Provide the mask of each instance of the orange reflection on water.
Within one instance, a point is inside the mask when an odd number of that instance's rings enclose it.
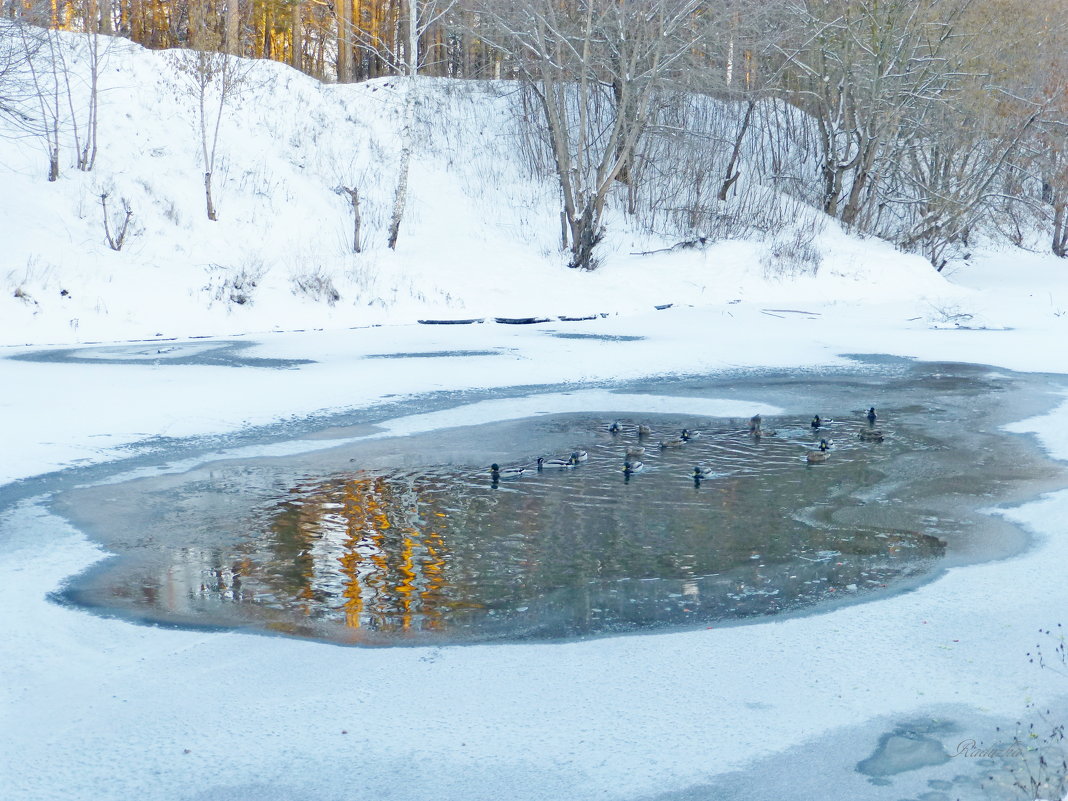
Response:
[[[415,481],[401,483],[363,474],[346,481],[300,489],[299,498],[286,502],[268,524],[276,558],[286,553],[292,560],[290,571],[272,570],[264,578],[278,584],[278,577],[286,576],[290,596],[305,613],[312,614],[312,599],[318,599],[320,616],[324,607],[336,609],[348,628],[378,631],[442,629],[445,616],[453,606],[447,595],[446,565],[449,552],[440,530],[425,528],[420,510],[431,503]],[[434,508],[428,515],[440,520],[448,515]],[[274,596],[282,602],[282,587],[277,585]]]

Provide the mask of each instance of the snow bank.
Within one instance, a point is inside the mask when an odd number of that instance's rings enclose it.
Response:
[[[794,278],[766,275],[770,243],[726,241],[701,249],[638,256],[633,253],[669,248],[675,242],[640,231],[617,207],[609,209],[603,268],[591,274],[568,270],[559,248],[559,209],[553,180],[532,175],[514,136],[514,84],[421,80],[417,142],[410,183],[410,201],[396,253],[384,247],[395,179],[404,82],[386,79],[355,85],[323,85],[275,61],[249,61],[242,89],[223,114],[213,186],[219,221],[206,220],[196,103],[178,51],[147,51],[123,39],[109,42],[101,79],[98,166],[87,174],[72,167],[71,130],[65,131],[60,180],[47,183],[43,141],[0,134],[0,242],[0,344],[68,343],[370,325],[433,318],[634,313],[667,303],[709,306],[742,299],[775,303],[882,300],[959,294],[917,257],[902,255],[886,244],[848,237],[831,222],[816,242],[824,260],[816,274]],[[126,244],[118,253],[107,246],[99,195],[108,192],[113,233],[125,198],[133,212]],[[364,252],[352,254],[352,211],[341,185],[360,190]],[[62,34],[75,70],[86,66],[85,38]]]

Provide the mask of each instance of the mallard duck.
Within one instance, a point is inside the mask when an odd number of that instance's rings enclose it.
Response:
[[[882,442],[884,439],[884,435],[882,431],[878,429],[863,428],[858,431],[858,436],[861,441],[872,442]]]
[[[683,428],[679,436],[683,441],[689,441],[698,438],[701,432],[697,431]]]
[[[588,460],[588,452],[584,450],[577,450],[572,452],[571,459],[577,462],[583,462]]]
[[[715,474],[716,471],[711,467],[695,465],[692,476],[696,479],[707,478]]]
[[[823,422],[818,414],[815,415],[810,424],[811,428],[815,430],[819,429],[823,424]]]
[[[876,410],[874,406],[869,408],[866,416],[869,424],[874,425],[877,418]]]
[[[653,433],[651,427],[645,424],[639,424],[637,427],[637,433],[639,437],[649,436]]]
[[[578,463],[572,456],[565,460],[557,458],[545,459],[542,457],[538,457],[537,464],[540,470],[544,466],[551,467],[566,468],[575,467]]]
[[[608,431],[613,434],[618,434],[622,432],[622,424],[620,420],[616,420],[609,426]]]
[[[625,453],[627,457],[639,457],[644,456],[646,449],[644,446],[636,445],[627,446]]]
[[[684,446],[688,440],[680,437],[660,441],[658,446],[662,449],[680,447]]]
[[[501,469],[497,463],[491,464],[491,475],[495,478],[499,477],[503,478],[518,477],[524,474],[526,468],[522,467],[512,467]]]
[[[749,433],[757,435],[761,434],[762,417],[759,413],[749,419]]]
[[[624,466],[622,472],[626,475],[630,475],[641,471],[644,467],[643,462],[628,460],[624,462]]]
[[[827,461],[829,455],[828,451],[830,444],[827,439],[820,439],[819,450],[815,451],[811,451],[807,453],[806,458],[807,462],[811,464],[816,463],[821,463]]]

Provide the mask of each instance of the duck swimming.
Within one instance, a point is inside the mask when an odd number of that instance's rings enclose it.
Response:
[[[625,452],[627,457],[640,457],[644,455],[646,450],[645,446],[636,445],[632,445],[627,447]]]
[[[697,438],[700,436],[700,432],[693,430],[687,429],[683,429],[680,433],[680,438],[685,441],[689,441]]]
[[[693,478],[698,479],[711,477],[715,474],[715,470],[711,467],[696,465],[692,474]]]
[[[588,460],[588,452],[584,450],[577,450],[572,452],[571,459],[577,462],[583,462]]]
[[[818,414],[815,415],[810,424],[811,428],[815,430],[819,429],[823,424],[823,422]]]
[[[622,472],[627,476],[641,471],[644,466],[642,461],[632,461],[628,460],[624,462],[624,466]]]
[[[882,430],[876,429],[863,428],[858,431],[858,436],[861,441],[870,442],[881,442],[885,439]]]
[[[820,439],[819,450],[807,452],[806,459],[809,464],[820,463],[827,461],[829,456],[828,451],[830,444],[827,439]]]
[[[759,413],[749,419],[749,432],[752,434],[759,435],[761,431],[762,421],[762,417]]]
[[[877,418],[876,410],[873,405],[868,411],[866,416],[869,424],[874,425]]]
[[[622,432],[622,425],[621,421],[617,420],[609,426],[608,431],[613,434],[617,434]]]
[[[513,467],[501,469],[497,463],[491,464],[491,474],[494,479],[504,477],[502,478],[518,477],[524,474],[526,468],[522,467]]]
[[[653,433],[651,427],[645,424],[639,424],[637,427],[637,433],[639,437],[649,436]]]
[[[565,468],[575,467],[578,463],[572,456],[565,460],[557,458],[545,459],[542,457],[538,457],[537,462],[538,467],[540,470],[543,466]]]
[[[684,446],[688,440],[681,437],[674,438],[660,441],[659,446],[662,449],[680,447]]]

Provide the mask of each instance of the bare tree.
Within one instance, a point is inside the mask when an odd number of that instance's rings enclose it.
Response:
[[[17,129],[30,132],[34,118],[29,110],[36,101],[30,66],[31,61],[41,48],[42,42],[39,29],[27,27],[25,22],[14,17],[10,19],[0,19],[0,115],[15,125]],[[10,9],[16,10],[13,4]]]
[[[362,220],[360,208],[360,200],[358,188],[354,186],[352,187],[340,185],[333,190],[339,195],[343,195],[347,197],[353,214],[353,228],[352,253],[360,253],[362,249],[361,244],[361,226]]]
[[[398,16],[396,35],[392,42],[383,41],[376,30],[369,36],[351,16],[347,0],[343,0],[339,5],[339,81],[351,80],[351,56],[349,50],[352,46],[385,62],[399,74],[404,75],[404,102],[401,125],[397,180],[388,230],[388,247],[395,250],[407,203],[409,174],[414,141],[415,117],[418,104],[420,70],[429,58],[428,53],[420,48],[420,39],[451,10],[456,0],[403,0],[403,13]]]
[[[900,167],[902,193],[892,200],[904,213],[898,244],[906,249],[919,249],[939,272],[947,262],[945,253],[952,244],[965,241],[972,228],[989,212],[991,204],[1000,197],[999,178],[1043,112],[1036,107],[1029,115],[1004,118],[974,110],[967,115],[945,107],[940,120],[932,120],[930,127],[917,137]]]
[[[594,251],[604,235],[602,220],[606,202],[616,181],[625,177],[638,142],[651,118],[656,103],[669,78],[680,69],[693,46],[699,3],[688,0],[587,0],[563,5],[552,0],[522,0],[513,4],[502,0],[487,7],[503,34],[498,45],[523,78],[537,127],[550,155],[561,192],[563,219],[572,268],[594,269],[598,262]]]
[[[194,49],[178,51],[175,56],[175,63],[179,72],[185,79],[187,92],[194,102],[200,153],[204,170],[203,177],[206,215],[209,220],[217,221],[218,217],[213,196],[213,179],[218,153],[220,127],[227,108],[244,89],[251,63],[218,50],[220,43],[217,36],[204,24],[203,9],[198,2],[190,5],[190,36]]]
[[[69,43],[57,40],[51,49],[53,62],[62,78],[69,115],[69,126],[74,142],[77,168],[82,171],[91,171],[95,165],[98,152],[98,143],[100,79],[113,40],[109,37],[103,37],[97,30],[99,23],[99,17],[94,0],[89,5],[85,19],[86,35],[78,46],[84,46],[84,59],[68,57],[66,51]],[[83,64],[84,70],[75,69]],[[84,101],[79,100],[84,93]]]
[[[1031,179],[1021,187],[1021,202],[1037,204],[1050,227],[1050,251],[1062,258],[1068,257],[1068,20],[1063,13],[1063,6],[1056,0],[1016,0],[1010,8],[1013,19],[1018,20],[1019,32],[1012,38],[1022,46],[1011,49],[1005,59],[1009,73],[1003,82],[1010,100],[1001,106],[1038,106],[1042,112],[1031,133],[1018,168]]]
[[[949,97],[959,80],[970,73],[962,66],[967,39],[958,28],[971,0],[799,0],[793,7],[798,33],[789,57],[796,70],[797,88],[789,96],[814,118],[818,132],[818,154],[824,211],[848,224],[862,224],[876,194],[877,185],[886,168],[903,157],[901,147],[914,139],[913,132],[924,128],[924,118]]]

